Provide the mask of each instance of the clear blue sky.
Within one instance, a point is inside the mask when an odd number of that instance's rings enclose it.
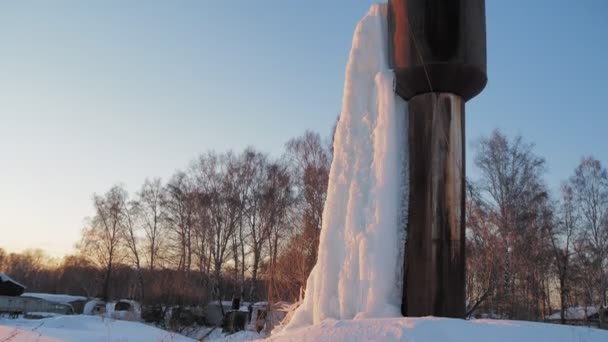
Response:
[[[373,1],[5,1],[0,3],[0,246],[12,250],[40,247],[57,256],[70,252],[79,235],[84,217],[92,215],[91,195],[119,182],[135,192],[146,177],[168,177],[205,149],[226,150],[252,145],[278,156],[286,141],[310,128],[328,136],[340,110],[344,71],[355,25]],[[603,0],[503,1],[487,0],[489,84],[482,94],[467,104],[467,139],[470,143],[498,126],[509,135],[521,133],[548,162],[547,180],[553,189],[569,176],[583,154],[592,154],[608,165],[608,111],[605,107],[608,73],[608,2]],[[468,168],[473,172],[470,149]]]

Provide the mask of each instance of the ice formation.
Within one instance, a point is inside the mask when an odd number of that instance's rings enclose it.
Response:
[[[318,260],[308,279],[303,303],[297,310],[287,329],[317,323],[327,318],[344,319],[400,316],[404,237],[403,224],[405,217],[403,200],[406,196],[405,165],[407,154],[407,123],[405,102],[394,93],[394,75],[388,64],[386,4],[374,5],[356,27],[346,71],[341,115],[335,135],[333,160],[330,173],[328,194],[324,209]]]

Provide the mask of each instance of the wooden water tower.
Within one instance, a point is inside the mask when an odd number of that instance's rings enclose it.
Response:
[[[423,316],[464,317],[465,313],[465,118],[464,103],[480,93],[487,83],[486,56],[485,0],[389,0],[388,20],[389,42],[391,63],[397,78],[396,93],[408,101],[409,128],[408,137],[409,159],[409,199],[405,269],[402,312],[406,316]]]

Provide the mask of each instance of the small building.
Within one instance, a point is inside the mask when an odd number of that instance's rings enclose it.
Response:
[[[20,296],[24,292],[26,287],[13,279],[4,273],[0,273],[0,295],[5,296]]]
[[[219,326],[222,322],[225,313],[229,312],[232,307],[232,301],[221,301],[221,305],[218,300],[212,301],[208,303],[205,307],[204,312],[204,316],[207,324],[213,326]]]
[[[91,300],[84,305],[83,314],[88,315],[104,315],[106,312],[106,302],[100,299],[95,298]]]
[[[231,310],[225,313],[222,323],[223,332],[230,334],[235,333],[239,331],[245,330],[250,318],[250,314],[249,309],[251,306],[246,303],[240,304],[240,298],[235,297],[232,301]]]
[[[210,325],[206,319],[205,314],[207,308],[202,308],[199,306],[173,306],[171,307],[167,307],[163,309],[164,314],[163,318],[169,321],[169,324],[173,326],[190,326],[194,324],[205,325]],[[218,325],[216,324],[210,324],[213,325]]]
[[[141,321],[142,317],[141,305],[137,302],[133,300],[123,299],[113,302],[106,302],[99,298],[95,298],[85,304],[84,307],[83,314],[88,315],[98,315],[120,320]]]
[[[269,314],[269,307],[268,302],[258,302],[252,305],[251,314],[247,328],[249,330],[259,332],[266,329],[270,326],[275,327],[281,324],[282,320],[294,309],[294,304],[287,302],[282,301],[273,303],[271,312]]]
[[[110,317],[116,319],[134,321],[141,321],[142,316],[141,311],[141,305],[137,302],[133,300],[122,299],[114,303],[108,303],[106,307],[106,312],[108,312]]]
[[[599,323],[599,315],[598,308],[594,306],[589,306],[585,307],[581,306],[577,306],[575,307],[569,307],[565,309],[564,314],[564,318],[566,323],[575,325],[594,324]],[[556,323],[561,321],[561,310],[556,310],[550,315],[545,318],[546,321]],[[608,317],[608,308],[603,308],[604,313],[603,317]]]
[[[3,273],[0,273],[0,312],[7,313],[14,315],[33,313],[71,314],[76,313],[74,309],[84,305],[86,298],[77,296],[61,295],[38,293],[23,293],[26,287]]]
[[[39,298],[23,296],[0,296],[0,312],[4,313],[15,314],[38,313],[38,312],[64,314],[73,314],[73,310],[70,305],[50,302],[46,300]]]
[[[78,296],[63,294],[34,293],[30,292],[22,293],[23,296],[38,298],[43,299],[49,302],[70,305],[72,308],[74,313],[79,314],[83,314],[84,306],[87,302],[87,298],[83,296]]]

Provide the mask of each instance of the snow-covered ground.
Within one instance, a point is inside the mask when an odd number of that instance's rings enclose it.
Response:
[[[555,324],[500,320],[464,320],[428,317],[423,318],[388,318],[341,320],[327,319],[315,325],[285,331],[271,336],[268,340],[277,342],[286,341],[337,341],[355,341],[448,342],[537,342],[541,341],[564,342],[608,342],[608,331],[590,328],[559,325]],[[97,316],[74,315],[35,320],[0,318],[0,342],[49,342],[68,341],[105,342],[125,342],[144,341],[148,342],[174,341],[178,342],[195,341],[202,337],[202,333],[194,339],[139,323],[109,319]],[[249,331],[226,336],[217,328],[202,341],[235,342],[261,340],[263,336]]]
[[[165,341],[186,342],[195,340],[141,323],[117,320],[98,316],[78,315],[67,315],[36,320],[24,319],[14,319],[0,318],[0,341],[5,342],[53,342],[62,341],[69,342],[73,341],[98,342],[158,342]]]
[[[568,326],[554,324],[501,320],[473,320],[469,321],[456,319],[425,317],[423,318],[386,318],[355,320],[326,320],[317,325],[305,327],[271,336],[270,340],[278,342],[285,341],[347,341],[351,342],[362,341],[439,342],[539,342],[543,341],[560,342],[608,342],[608,331],[591,328]]]

